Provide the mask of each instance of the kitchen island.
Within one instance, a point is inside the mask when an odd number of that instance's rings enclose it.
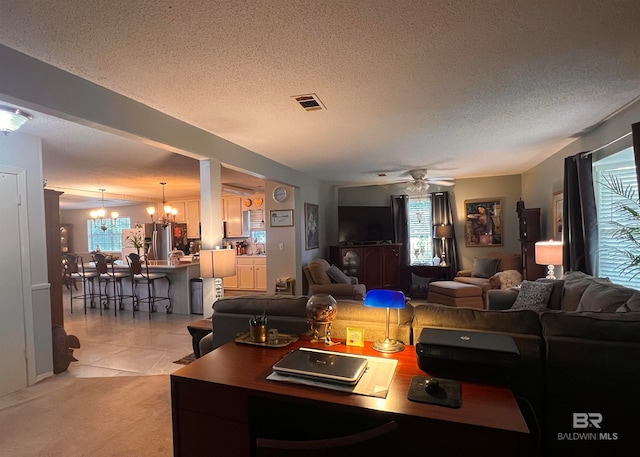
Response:
[[[198,262],[181,262],[174,265],[168,260],[148,260],[149,273],[161,273],[166,274],[171,282],[171,305],[166,308],[167,313],[186,314],[191,314],[191,306],[190,279],[200,277],[200,266]],[[157,296],[167,296],[168,285],[166,281],[158,281],[156,286]],[[128,264],[121,260],[116,260],[113,265],[116,271],[129,270]],[[127,280],[123,282],[123,296],[132,295],[132,290],[131,281]],[[124,300],[124,305],[125,309],[132,309],[132,299]],[[89,271],[95,271],[95,263],[91,262],[89,265],[84,267]],[[139,287],[139,293],[144,293],[143,287]]]

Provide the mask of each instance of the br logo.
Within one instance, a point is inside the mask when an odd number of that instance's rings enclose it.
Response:
[[[573,428],[578,429],[582,429],[592,427],[600,429],[600,424],[603,419],[603,415],[600,413],[573,413]]]

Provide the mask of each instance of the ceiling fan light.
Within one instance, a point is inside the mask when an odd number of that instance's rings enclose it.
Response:
[[[5,106],[0,106],[0,131],[6,135],[18,129],[25,123],[33,117],[19,109]]]

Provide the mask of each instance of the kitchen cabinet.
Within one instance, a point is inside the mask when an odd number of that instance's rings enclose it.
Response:
[[[200,216],[200,200],[187,200],[185,203],[185,208],[187,227],[187,237],[193,239],[200,239],[200,225],[201,221]]]
[[[237,274],[235,278],[235,284],[238,289],[249,290],[254,290],[267,291],[267,282],[266,257],[262,256],[258,257],[254,256],[241,256],[237,258]],[[234,288],[234,280],[228,281],[226,277],[224,281],[225,287]]]
[[[223,200],[223,218],[225,222],[225,237],[229,238],[236,237],[244,237],[249,236],[248,229],[247,231],[248,225],[243,224],[243,214],[242,197],[225,197]]]
[[[179,200],[167,202],[167,204],[172,206],[178,210],[178,212],[175,218],[175,222],[180,223],[187,223],[187,238],[195,239],[200,238],[200,199],[190,199],[188,200]]]
[[[357,277],[360,283],[364,284],[368,290],[379,288],[400,289],[400,252],[401,244],[385,244],[383,245],[330,246],[330,261],[341,268],[347,275]]]

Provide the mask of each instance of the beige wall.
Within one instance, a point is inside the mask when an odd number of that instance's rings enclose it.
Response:
[[[518,239],[518,221],[515,209],[521,194],[521,179],[519,175],[485,178],[459,179],[453,188],[443,188],[433,187],[428,191],[448,190],[452,198],[456,235],[459,248],[459,259],[461,268],[471,268],[474,257],[481,256],[488,251],[513,252],[520,252],[520,245]],[[503,209],[504,245],[495,247],[465,247],[464,229],[465,221],[464,200],[480,198],[503,198]],[[338,205],[343,206],[355,205],[372,206],[390,205],[390,195],[408,194],[402,185],[388,185],[386,186],[371,186],[342,188],[338,190]],[[337,243],[337,222],[332,229],[331,241]]]

